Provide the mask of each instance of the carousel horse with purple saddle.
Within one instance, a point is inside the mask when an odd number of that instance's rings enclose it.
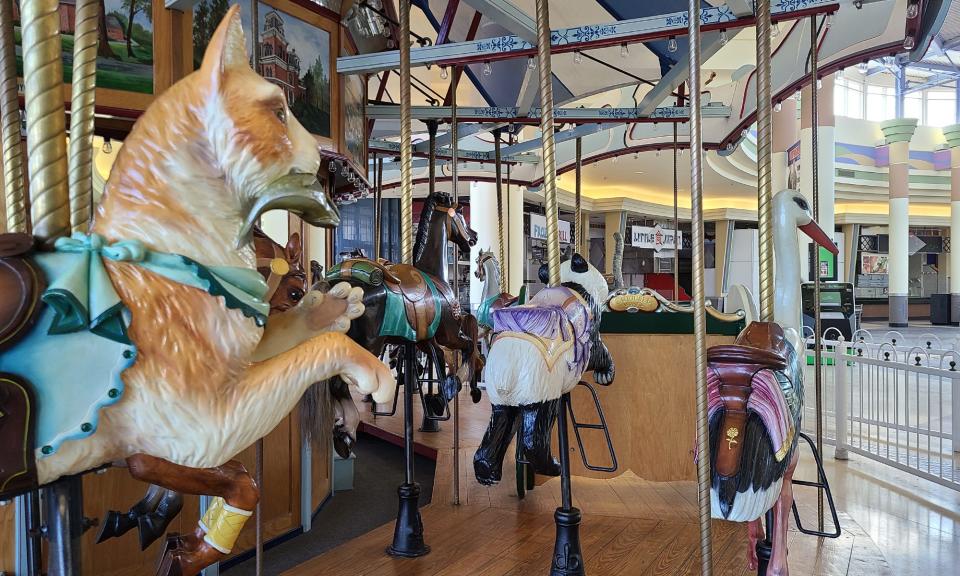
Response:
[[[425,199],[413,249],[413,265],[378,262],[365,258],[347,259],[328,270],[327,280],[331,282],[346,282],[363,290],[364,314],[353,321],[348,334],[374,355],[380,356],[386,345],[417,343],[419,349],[432,357],[435,366],[447,366],[447,372],[440,387],[444,407],[461,388],[463,382],[469,383],[474,401],[479,400],[478,371],[481,362],[476,344],[478,329],[475,317],[462,309],[450,286],[447,243],[455,243],[462,253],[469,253],[478,235],[467,225],[460,206],[446,193],[434,192]],[[460,369],[454,372],[455,352],[461,355]]]

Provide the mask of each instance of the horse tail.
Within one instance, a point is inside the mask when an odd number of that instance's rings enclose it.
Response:
[[[330,381],[324,380],[312,384],[303,395],[300,407],[300,427],[305,441],[317,446],[329,446],[332,441],[334,412]]]

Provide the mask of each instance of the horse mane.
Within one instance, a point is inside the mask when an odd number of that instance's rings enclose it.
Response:
[[[427,196],[422,209],[413,251],[413,262],[416,263],[422,256],[426,248],[430,232],[433,212],[438,205],[442,203],[448,203],[449,195],[441,192],[435,192]]]

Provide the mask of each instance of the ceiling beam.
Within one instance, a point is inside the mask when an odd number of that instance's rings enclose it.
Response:
[[[726,0],[726,6],[731,10],[739,17],[741,17],[753,14],[753,3],[749,0]]]
[[[554,108],[554,117],[564,122],[579,123],[624,123],[647,122],[686,122],[689,118],[689,106],[668,106],[654,109],[650,114],[641,114],[638,108],[630,107],[586,108]],[[520,115],[518,107],[457,107],[457,117],[464,121],[526,124],[539,124],[541,110],[538,106],[531,109],[528,115]],[[451,108],[442,106],[411,106],[411,112],[413,120],[449,120],[451,116]],[[400,107],[393,105],[367,105],[367,118],[397,120],[400,116]],[[731,107],[716,103],[711,103],[702,107],[703,118],[729,118],[732,112]]]
[[[532,44],[536,44],[536,23],[531,17],[508,0],[463,0],[465,4],[469,5],[488,18],[522,39]]]
[[[905,94],[909,94],[940,86],[952,82],[957,82],[960,76],[955,70],[951,72],[945,72],[929,78],[928,80],[922,83],[911,85],[902,92]]]
[[[494,162],[495,151],[483,151],[458,149],[458,158],[463,161]],[[400,143],[392,140],[372,139],[368,141],[369,150],[400,154]],[[538,154],[514,153],[504,154],[502,150],[502,161],[513,163],[540,163],[540,158]],[[452,159],[452,151],[450,147],[437,148],[436,157],[439,159]]]
[[[689,59],[688,50],[678,55],[676,63],[644,97],[638,106],[642,114],[649,114],[661,103],[672,95],[677,88],[689,78]],[[701,62],[705,62],[719,51],[723,45],[718,32],[713,32],[702,35]],[[733,31],[734,35],[740,31]]]
[[[551,53],[560,53],[647,41],[652,39],[687,35],[687,11],[619,21],[607,24],[591,25],[554,30],[551,35]],[[445,65],[501,60],[536,54],[536,45],[517,36],[512,35],[410,49],[410,66]],[[339,57],[336,69],[342,74],[370,73],[399,68],[399,50]],[[835,11],[839,6],[839,0],[807,0],[799,3],[794,0],[774,0],[770,15],[774,22],[799,18],[815,14]],[[701,9],[701,31],[706,32],[714,30],[740,28],[754,25],[754,16],[739,18],[725,6]]]
[[[469,123],[458,123],[457,130],[458,141],[478,133],[487,132],[507,126],[507,123],[491,123],[487,124]],[[438,148],[449,145],[452,141],[452,134],[450,130],[435,137],[435,146]],[[413,145],[416,152],[429,152],[429,141],[424,141]]]

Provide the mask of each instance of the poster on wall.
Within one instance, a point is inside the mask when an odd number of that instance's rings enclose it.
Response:
[[[546,216],[535,214],[530,214],[530,236],[532,239],[543,240],[547,240]],[[570,222],[559,220],[559,240],[561,244],[570,244]]]
[[[308,131],[317,136],[331,137],[331,36],[329,32],[268,4],[259,1],[257,8],[257,57],[253,63],[255,70],[266,79],[282,89],[291,112]],[[194,8],[193,29],[194,67],[198,68],[213,33],[232,3],[222,0],[199,0]],[[250,41],[252,8],[245,2],[240,4],[242,25]]]
[[[153,44],[153,9],[152,0],[99,0],[101,17],[100,21],[96,68],[96,86],[102,88],[147,94],[153,94],[154,63]],[[76,24],[75,1],[61,0],[58,7],[60,19],[64,83],[72,83],[72,69],[74,38]],[[13,2],[14,33],[17,45],[17,73],[22,79],[23,67],[21,41],[20,2]]]
[[[884,254],[861,254],[861,273],[866,274],[888,274],[888,255]]]
[[[799,190],[800,182],[800,143],[798,142],[790,147],[787,152],[788,172],[788,188],[796,190]]]

